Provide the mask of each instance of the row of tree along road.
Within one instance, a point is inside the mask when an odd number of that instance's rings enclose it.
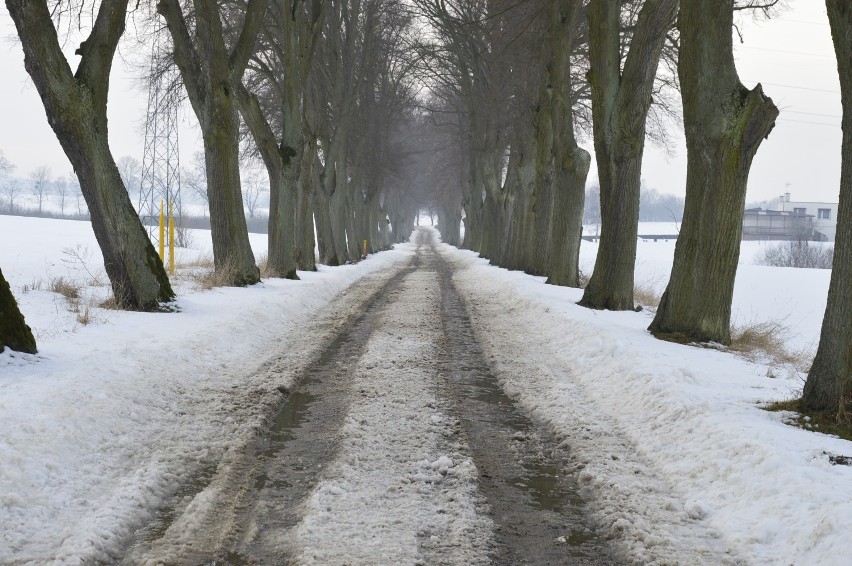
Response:
[[[239,173],[240,136],[247,139],[268,173],[270,201],[268,266],[275,276],[295,278],[297,269],[315,269],[317,245],[321,264],[335,265],[359,259],[364,239],[372,252],[407,237],[422,206],[436,209],[444,241],[476,251],[496,265],[544,276],[555,285],[580,286],[578,260],[587,179],[592,157],[577,144],[584,134],[593,137],[599,180],[601,232],[596,265],[579,304],[593,309],[632,310],[642,161],[646,140],[661,137],[666,120],[682,118],[687,144],[686,202],[670,280],[649,330],[660,339],[688,342],[730,343],[730,317],[748,175],[753,157],[774,126],[779,110],[759,85],[748,90],[738,78],[731,44],[735,13],[771,17],[780,0],[435,0],[210,0],[142,2],[129,11],[128,0],[5,0],[23,47],[25,64],[44,105],[47,116],[78,177],[117,303],[128,309],[152,309],[175,298],[168,277],[135,212],[108,144],[106,112],[110,70],[129,18],[144,30],[164,25],[171,39],[170,57],[160,65],[175,64],[202,133],[215,269],[232,286],[256,283],[260,274],[248,240]],[[804,391],[803,407],[820,410],[841,410],[852,392],[852,128],[852,6],[842,0],[826,0],[841,82],[844,133],[839,215],[833,268],[820,345]],[[75,72],[62,54],[59,21],[91,14]],[[2,327],[2,344],[27,351],[36,350],[15,340],[16,330]],[[10,292],[1,312],[18,312]]]

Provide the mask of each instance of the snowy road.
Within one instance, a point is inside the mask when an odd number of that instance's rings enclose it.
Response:
[[[852,455],[851,442],[784,424],[788,415],[761,410],[762,405],[801,394],[799,374],[721,351],[661,342],[648,335],[649,313],[592,311],[577,306],[582,290],[545,285],[543,279],[492,267],[476,254],[441,244],[434,229],[357,264],[300,273],[300,281],[271,279],[247,288],[196,288],[191,263],[178,273],[179,295],[173,314],[119,312],[93,307],[91,321],[81,324],[74,306],[46,285],[61,275],[81,284],[84,304],[97,305],[106,289],[88,280],[102,260],[93,253],[83,271],[63,266],[60,243],[97,250],[91,226],[81,222],[0,217],[0,240],[33,234],[26,248],[0,247],[0,258],[39,341],[40,354],[0,353],[0,564],[273,564],[560,563],[567,552],[574,561],[639,565],[847,565],[852,469],[832,459]],[[782,287],[798,288],[801,299],[824,275],[743,265],[754,286],[739,295],[739,310],[748,310],[758,289],[769,302],[785,302]],[[639,243],[647,257],[660,257],[659,245]],[[184,250],[189,263],[203,250]],[[813,300],[796,301],[816,314]]]
[[[463,304],[452,282],[451,267],[435,250],[430,230],[418,232],[416,253],[408,264],[380,284],[353,286],[349,294],[367,294],[362,311],[345,325],[306,369],[269,424],[269,429],[231,461],[199,472],[158,515],[157,520],[139,531],[123,562],[131,564],[611,564],[616,562],[608,545],[596,536],[571,474],[568,453],[546,431],[536,426],[503,394],[482,355]]]

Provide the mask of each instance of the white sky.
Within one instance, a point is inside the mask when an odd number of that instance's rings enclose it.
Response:
[[[759,81],[782,112],[774,130],[758,151],[751,171],[748,201],[770,199],[785,192],[788,182],[793,200],[838,201],[841,135],[839,123],[841,110],[835,59],[824,4],[821,0],[789,0],[790,8],[780,17],[762,23],[746,22],[743,27],[745,43],[735,47],[741,79],[749,88]],[[47,123],[41,102],[24,69],[22,52],[15,39],[15,31],[4,5],[0,5],[0,74],[4,79],[0,84],[0,148],[8,159],[17,166],[16,175],[25,176],[39,165],[49,165],[54,176],[68,174],[72,169]],[[131,71],[118,59],[113,74],[109,108],[111,145],[116,159],[127,154],[142,160],[143,127],[147,94],[138,90]],[[669,156],[661,148],[646,147],[643,177],[646,186],[668,193],[683,195],[686,171],[686,152],[681,132],[672,131],[674,154]],[[201,146],[191,111],[184,109],[183,116],[184,127],[181,136],[181,158],[186,163]],[[138,47],[122,46],[122,56],[139,56]],[[597,182],[594,165],[588,182]]]

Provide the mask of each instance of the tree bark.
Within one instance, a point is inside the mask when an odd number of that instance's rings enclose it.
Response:
[[[319,252],[319,263],[330,266],[336,266],[340,264],[334,242],[334,237],[331,214],[331,203],[323,184],[322,175],[315,175],[314,182],[313,200],[317,230],[317,241]],[[317,156],[315,159],[314,171],[321,171],[322,167]]]
[[[8,283],[0,269],[0,353],[7,347],[16,351],[33,354],[37,353],[36,341],[29,326],[26,325],[25,320],[19,309]]]
[[[116,301],[122,308],[145,310],[156,309],[159,303],[172,300],[174,295],[161,260],[152,245],[133,207],[108,144],[107,104],[110,70],[118,42],[123,32],[128,0],[106,0],[102,2],[91,33],[77,51],[81,58],[77,71],[73,74],[63,54],[45,1],[7,0],[6,5],[18,31],[25,55],[25,66],[39,92],[50,124],[74,168],[90,213],[93,229],[104,258],[105,270],[109,278]]]
[[[238,101],[235,93],[252,53],[255,40],[266,9],[267,0],[249,0],[239,38],[230,50],[226,47],[219,9],[215,0],[194,0],[196,28],[195,41],[191,38],[178,0],[159,0],[157,10],[165,19],[173,40],[175,61],[180,71],[190,101],[199,123],[204,143],[208,193],[215,268],[232,285],[240,286],[256,283],[261,279],[249,241],[243,205],[239,172],[239,134]]]
[[[671,277],[649,330],[657,337],[677,341],[730,343],[730,321],[732,296],[741,242],[747,180],[753,157],[774,126],[779,109],[764,95],[760,84],[750,91],[738,79],[732,49],[732,37],[734,0],[682,0],[678,22],[681,42],[678,66],[682,95],[688,160],[685,211],[676,245]]]
[[[597,309],[632,310],[635,259],[638,233],[638,216],[642,158],[644,149],[647,113],[651,103],[653,84],[667,32],[673,23],[679,0],[645,0],[638,17],[622,72],[621,67],[621,47],[620,2],[609,0],[592,0],[589,6],[589,44],[590,70],[588,74],[592,95],[594,145],[598,167],[601,199],[602,231],[594,270],[579,305]]]
[[[552,43],[555,47],[553,57],[548,72],[552,95],[551,105],[552,109],[553,137],[551,146],[553,173],[551,233],[548,249],[549,265],[547,283],[557,285],[579,287],[579,260],[586,181],[590,167],[591,155],[577,145],[574,127],[570,65],[570,54],[577,39],[578,20],[582,10],[582,1],[564,0],[554,4],[550,22]]]
[[[825,0],[837,59],[841,90],[842,112],[842,151],[840,195],[832,272],[818,350],[806,382],[801,403],[804,408],[818,410],[836,410],[840,413],[848,409],[852,392],[852,6],[845,0]]]
[[[296,261],[298,269],[305,271],[316,271],[316,256],[315,252],[316,244],[313,205],[314,199],[313,195],[314,187],[314,164],[316,160],[316,151],[314,142],[305,137],[302,152],[302,159],[299,168],[299,183],[297,197],[295,224],[296,246]]]
[[[267,268],[274,276],[290,279],[297,279],[295,253],[295,193],[287,178],[287,173],[294,167],[293,162],[297,156],[294,149],[282,142],[280,145],[262,110],[257,97],[246,89],[244,85],[238,83],[236,91],[240,109],[244,122],[250,131],[266,168],[270,186],[270,201]]]

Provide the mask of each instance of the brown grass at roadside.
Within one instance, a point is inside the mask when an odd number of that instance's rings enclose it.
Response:
[[[769,365],[769,377],[778,377],[774,372],[782,371],[798,373],[807,373],[814,357],[814,352],[811,348],[793,349],[788,346],[791,330],[788,326],[778,321],[757,321],[732,326],[730,350],[736,352],[746,359],[753,362],[763,362]]]

